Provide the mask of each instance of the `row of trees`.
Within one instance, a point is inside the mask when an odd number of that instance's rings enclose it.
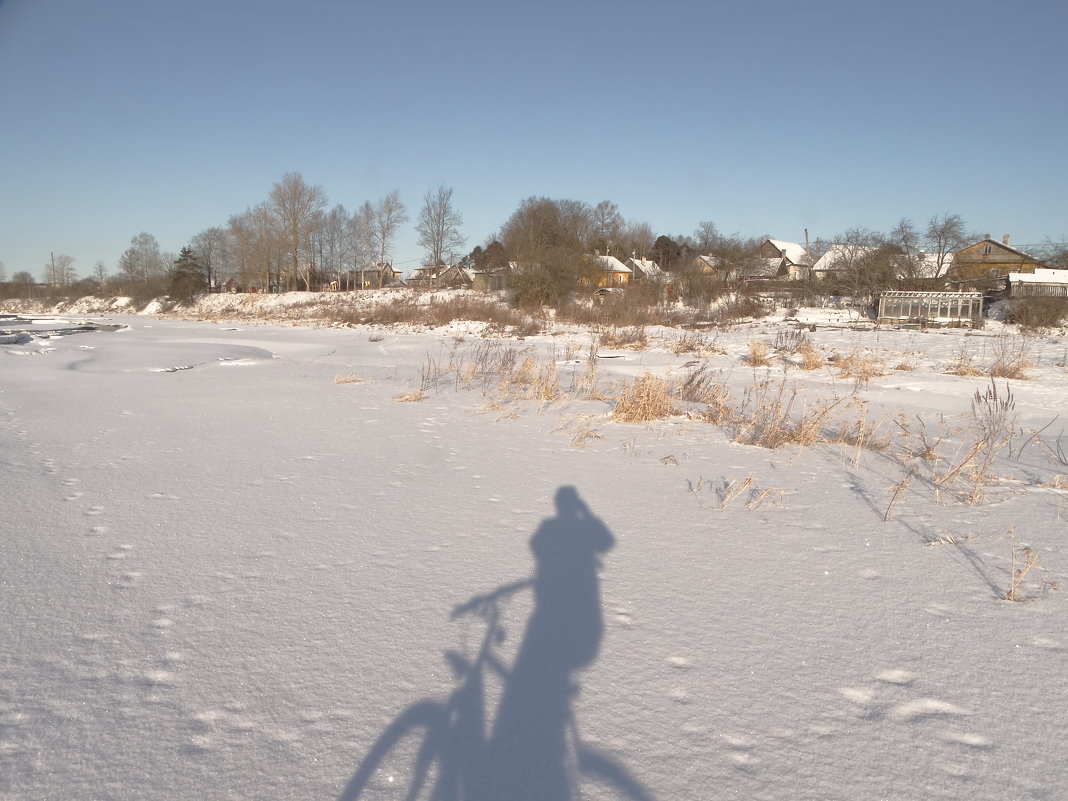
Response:
[[[146,231],[136,235],[119,259],[114,275],[99,261],[83,285],[137,296],[165,292],[177,263],[182,260],[184,286],[189,285],[189,265],[197,267],[204,287],[216,287],[231,277],[243,286],[274,290],[314,289],[331,280],[348,289],[359,270],[390,263],[396,237],[411,218],[397,190],[350,211],[340,204],[330,206],[324,188],[308,184],[299,173],[287,173],[273,186],[265,200],[192,237],[182,255],[163,253],[156,239]],[[452,187],[442,186],[425,194],[414,225],[427,267],[454,263],[483,270],[517,265],[511,280],[522,303],[554,303],[571,292],[579,282],[595,277],[596,267],[586,256],[593,253],[650,258],[685,283],[698,287],[710,280],[697,272],[695,259],[700,254],[742,280],[762,275],[769,264],[758,248],[766,238],[723,234],[712,221],[702,221],[691,235],[656,235],[647,223],[626,220],[615,203],[607,200],[593,205],[581,201],[532,196],[523,201],[495,234],[463,256],[462,216],[454,204]],[[857,227],[809,245],[810,264],[833,244],[840,258],[837,280],[843,292],[863,292],[899,281],[916,281],[928,275],[943,276],[952,253],[976,239],[958,214],[935,215],[921,228],[905,217],[887,234]],[[52,287],[75,289],[74,258],[60,253],[49,259],[41,275]],[[1043,255],[1047,263],[1068,267],[1068,250],[1061,244]],[[11,278],[16,285],[33,285],[32,275],[19,273]],[[6,279],[0,265],[0,284]]]
[[[325,281],[334,280],[347,288],[354,270],[390,263],[395,239],[410,218],[398,191],[392,191],[375,202],[366,201],[352,214],[341,204],[330,207],[323,187],[308,185],[299,173],[287,173],[272,189],[267,200],[231,217],[226,226],[208,228],[192,238],[190,244],[204,270],[205,282],[210,286],[219,283],[220,277],[233,278],[247,286],[276,289],[313,289]],[[459,234],[462,217],[452,204],[453,189],[444,186],[427,193],[415,227],[429,264],[447,263],[456,259],[465,239]]]
[[[136,296],[165,292],[180,261],[184,287],[189,285],[189,264],[196,264],[204,287],[216,287],[231,277],[242,285],[274,290],[313,289],[331,279],[346,287],[354,270],[391,262],[393,246],[403,225],[411,219],[398,191],[391,192],[375,202],[367,201],[351,214],[341,203],[330,207],[324,188],[308,184],[299,173],[287,173],[271,190],[266,200],[230,217],[225,225],[209,227],[193,236],[181,254],[164,253],[154,235],[144,232],[134,236],[111,273],[98,261],[88,284]],[[460,232],[462,217],[453,204],[453,189],[443,186],[426,194],[415,227],[429,264],[452,263],[458,259],[465,241]],[[74,258],[57,254],[42,272],[45,283],[60,291],[75,285]],[[15,279],[30,285],[35,281],[28,273]]]

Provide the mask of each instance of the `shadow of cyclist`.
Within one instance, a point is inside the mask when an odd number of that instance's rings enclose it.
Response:
[[[488,759],[483,768],[484,793],[468,801],[570,801],[573,795],[567,764],[566,749],[571,699],[577,688],[571,674],[593,662],[598,653],[603,631],[598,573],[600,555],[613,547],[615,539],[603,523],[586,507],[574,487],[564,486],[555,493],[556,517],[544,520],[529,542],[537,564],[533,585],[535,606],[511,672],[507,679],[488,744]]]
[[[459,683],[446,702],[423,698],[404,710],[377,739],[346,786],[338,801],[357,801],[371,787],[377,772],[397,756],[403,761],[409,760],[407,798],[428,798],[432,801],[571,801],[579,795],[578,781],[607,785],[617,797],[645,801],[653,799],[623,765],[578,741],[570,706],[577,688],[573,673],[591,664],[598,655],[603,634],[598,568],[601,554],[613,548],[614,538],[604,524],[590,512],[573,487],[564,486],[555,493],[556,515],[543,521],[529,542],[537,565],[533,579],[503,585],[486,594],[476,596],[453,610],[453,618],[475,615],[485,620],[485,632],[475,653],[447,651],[446,655]],[[533,589],[534,607],[513,665],[503,665],[495,654],[505,632],[499,621],[501,603],[527,588]],[[495,715],[486,708],[485,677],[490,671],[503,679],[500,701]]]

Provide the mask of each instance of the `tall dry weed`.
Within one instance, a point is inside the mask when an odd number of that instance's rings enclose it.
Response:
[[[795,386],[787,388],[785,379],[775,383],[769,377],[747,388],[740,408],[736,417],[735,441],[772,449],[791,444],[810,446],[821,440],[824,426],[833,410],[841,403],[841,398],[830,401],[820,401],[810,405]]]
[[[677,413],[668,382],[664,379],[650,374],[647,374],[625,383],[619,392],[612,414],[612,419],[618,422],[647,422],[672,416]]]
[[[992,378],[1027,379],[1026,370],[1033,366],[1030,356],[1030,346],[1028,341],[1024,336],[1000,335],[993,340],[992,349],[993,361],[987,372]]]

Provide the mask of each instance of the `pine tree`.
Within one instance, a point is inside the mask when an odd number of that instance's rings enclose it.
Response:
[[[170,294],[174,299],[184,302],[191,302],[196,295],[204,291],[206,283],[203,270],[195,253],[190,247],[186,246],[181,251],[170,272]]]

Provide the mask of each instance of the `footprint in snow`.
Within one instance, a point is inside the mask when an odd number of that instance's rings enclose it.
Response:
[[[987,738],[979,734],[949,730],[942,733],[941,738],[948,742],[967,746],[971,748],[982,749],[987,749],[992,747],[991,741]]]
[[[146,671],[143,675],[143,680],[151,686],[173,686],[177,681],[177,675],[167,670],[158,669]]]
[[[1058,651],[1063,650],[1064,646],[1060,643],[1052,639],[1044,637],[1037,637],[1033,639],[1033,644],[1038,647],[1044,648],[1050,650]]]
[[[632,613],[629,610],[621,608],[616,608],[612,610],[614,622],[626,625],[630,625],[633,621]]]
[[[958,716],[967,714],[964,710],[954,705],[936,698],[920,698],[895,706],[891,711],[891,716],[901,721],[914,721],[937,716]]]
[[[879,672],[875,677],[877,680],[888,683],[898,685],[907,685],[912,683],[915,679],[915,675],[908,671],[899,669],[889,669]]]
[[[684,657],[678,656],[672,656],[667,659],[668,665],[676,669],[683,670],[689,670],[692,666],[689,660]]]

